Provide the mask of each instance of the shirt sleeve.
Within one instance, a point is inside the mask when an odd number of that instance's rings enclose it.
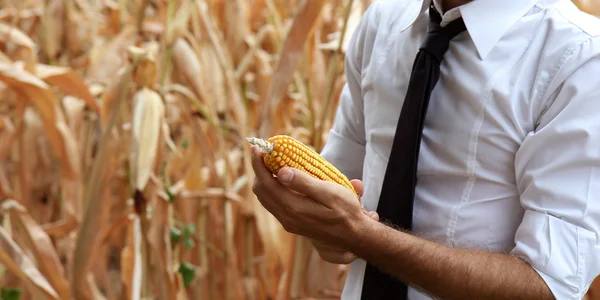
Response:
[[[330,162],[350,179],[362,179],[363,163],[365,155],[365,147],[366,143],[364,117],[364,109],[361,85],[361,71],[363,61],[367,60],[368,51],[368,31],[373,30],[373,14],[376,4],[372,4],[365,12],[351,37],[345,59],[345,73],[347,81],[342,90],[333,125],[328,134],[327,142],[321,152],[322,156]]]
[[[600,78],[597,73],[600,68],[600,45],[597,40],[591,39],[579,46],[565,61],[549,85],[551,96],[547,100],[535,131],[527,135],[515,157],[516,181],[522,206],[525,210],[522,222],[518,228],[515,238],[516,245],[511,253],[526,260],[541,276],[557,299],[582,299],[592,282],[600,274],[600,250],[599,246],[600,222]]]

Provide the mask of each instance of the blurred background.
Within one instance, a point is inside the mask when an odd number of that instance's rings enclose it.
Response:
[[[0,299],[339,299],[347,267],[324,263],[305,240],[289,234],[258,204],[251,191],[253,175],[248,158],[247,136],[291,135],[320,151],[332,122],[340,93],[345,82],[343,64],[347,43],[361,15],[373,0],[54,0],[0,0]],[[600,0],[575,1],[582,10],[600,16]],[[593,285],[587,299],[600,299],[600,286]]]

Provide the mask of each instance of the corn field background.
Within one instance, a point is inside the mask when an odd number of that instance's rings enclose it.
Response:
[[[305,240],[287,233],[257,201],[251,191],[253,179],[246,136],[291,135],[320,151],[332,122],[345,79],[343,61],[347,43],[364,10],[374,0],[55,0],[0,0],[0,299],[245,299],[339,299],[347,267],[324,262]],[[600,0],[577,1],[581,9],[600,16]],[[587,299],[600,299],[600,287],[592,287]]]

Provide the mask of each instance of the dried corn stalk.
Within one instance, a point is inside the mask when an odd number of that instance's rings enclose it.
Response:
[[[142,266],[142,259],[141,248],[142,238],[140,224],[140,220],[138,216],[134,214],[129,214],[127,222],[127,242],[121,253],[121,266],[122,270],[121,275],[121,279],[124,285],[126,298],[128,300],[141,300]]]

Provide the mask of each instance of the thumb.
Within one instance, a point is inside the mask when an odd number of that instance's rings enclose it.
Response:
[[[323,181],[313,177],[306,173],[300,170],[288,167],[284,167],[279,170],[277,176],[278,180],[285,186],[292,190],[311,197],[312,198],[325,191]]]
[[[353,179],[352,181],[351,179],[351,183],[357,193],[360,197],[362,197],[364,190],[364,185],[362,181],[357,179]]]
[[[377,212],[373,211],[374,212],[369,212],[369,216],[373,219],[377,221],[380,221],[379,216]]]

